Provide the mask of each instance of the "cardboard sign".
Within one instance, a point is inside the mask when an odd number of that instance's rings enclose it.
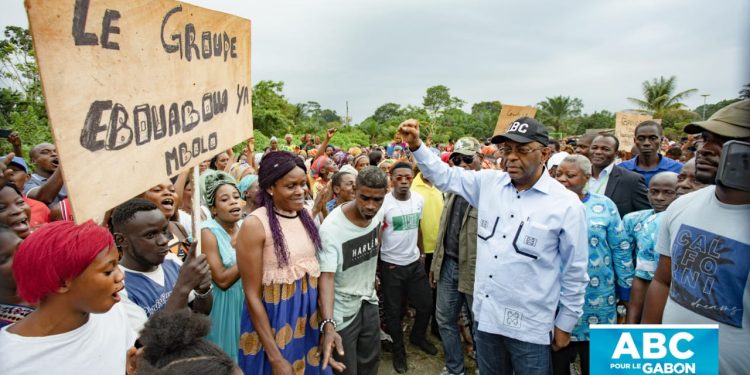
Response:
[[[518,106],[503,104],[501,110],[493,135],[503,134],[507,131],[512,122],[521,117],[527,117],[534,118],[537,110],[535,107],[523,106]]]
[[[49,119],[76,222],[101,217],[105,211],[139,194],[153,186],[241,142],[252,134],[250,55],[250,20],[174,1],[134,0],[26,0],[26,7],[44,91]]]
[[[634,145],[634,140],[633,142],[635,128],[638,124],[644,121],[651,120],[661,123],[661,119],[654,120],[651,115],[646,114],[639,112],[616,112],[615,135],[618,139],[620,143],[619,150],[630,151]]]

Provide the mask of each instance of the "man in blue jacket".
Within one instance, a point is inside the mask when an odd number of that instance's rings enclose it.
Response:
[[[406,120],[398,129],[414,155],[421,171],[439,190],[460,195],[478,210],[477,257],[473,309],[476,321],[476,344],[479,370],[483,374],[548,374],[551,366],[550,349],[557,350],[568,345],[572,331],[581,315],[586,286],[588,282],[587,269],[588,256],[587,229],[584,206],[578,198],[546,173],[544,163],[550,151],[548,132],[542,124],[525,116],[515,121],[504,134],[495,135],[491,142],[500,144],[504,172],[494,170],[470,171],[455,167],[449,167],[422,145],[419,135],[419,123],[415,120]]]

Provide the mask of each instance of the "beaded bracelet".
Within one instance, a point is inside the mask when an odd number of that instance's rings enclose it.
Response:
[[[325,319],[320,323],[319,327],[319,331],[322,332],[326,324],[331,324],[334,326],[334,330],[335,330],[337,326],[336,322],[332,319]]]

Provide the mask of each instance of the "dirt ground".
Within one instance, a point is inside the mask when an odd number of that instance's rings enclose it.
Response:
[[[438,354],[434,356],[429,355],[423,352],[418,348],[408,343],[408,335],[405,334],[406,339],[407,361],[408,369],[406,374],[421,375],[439,375],[444,365],[444,358],[442,345],[438,338],[428,333],[429,340],[438,348]],[[392,356],[390,352],[382,350],[378,374],[384,375],[399,374],[393,369],[392,360]],[[475,373],[476,364],[475,360],[465,355],[465,365],[466,369],[465,374],[468,375]]]
[[[428,338],[438,349],[438,354],[434,356],[429,355],[423,352],[418,348],[408,343],[408,338],[406,343],[408,369],[406,374],[421,375],[439,375],[444,365],[444,357],[442,344],[436,337],[428,333]],[[385,350],[381,350],[381,357],[378,372],[379,375],[394,375],[399,374],[393,369],[391,353]],[[465,375],[471,375],[476,374],[477,365],[475,360],[465,354]],[[580,366],[580,358],[577,358],[575,362],[571,365],[571,374],[578,375],[581,373]]]

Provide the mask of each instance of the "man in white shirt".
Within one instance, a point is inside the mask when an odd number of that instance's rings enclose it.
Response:
[[[382,209],[384,213],[380,269],[386,325],[393,341],[393,365],[396,372],[403,373],[407,371],[406,355],[401,324],[402,301],[405,294],[410,304],[416,308],[416,315],[410,338],[411,342],[425,352],[431,355],[437,354],[437,348],[427,340],[426,335],[432,303],[432,293],[424,267],[424,252],[418,245],[421,234],[419,227],[424,200],[419,194],[409,191],[414,176],[413,167],[409,162],[400,162],[393,165],[390,172],[393,191],[385,197]]]
[[[592,175],[588,183],[588,192],[606,195],[615,203],[622,218],[629,213],[651,208],[647,195],[647,189],[644,176],[615,165],[614,161],[619,147],[619,140],[612,134],[603,134],[595,137],[591,143],[587,155],[592,164]]]
[[[545,172],[544,163],[548,156],[548,133],[542,124],[530,118],[524,117],[516,120],[505,133],[493,136],[492,143],[502,143],[503,171],[489,170],[476,172],[448,166],[426,149],[419,138],[419,124],[415,119],[401,123],[399,130],[409,145],[421,171],[442,191],[461,195],[474,207],[478,207],[477,254],[473,309],[477,324],[476,337],[477,361],[481,374],[515,374],[519,375],[549,373],[551,369],[550,348],[557,350],[569,344],[570,334],[581,315],[588,280],[587,269],[588,258],[587,229],[584,206],[576,195],[566,189]]]

